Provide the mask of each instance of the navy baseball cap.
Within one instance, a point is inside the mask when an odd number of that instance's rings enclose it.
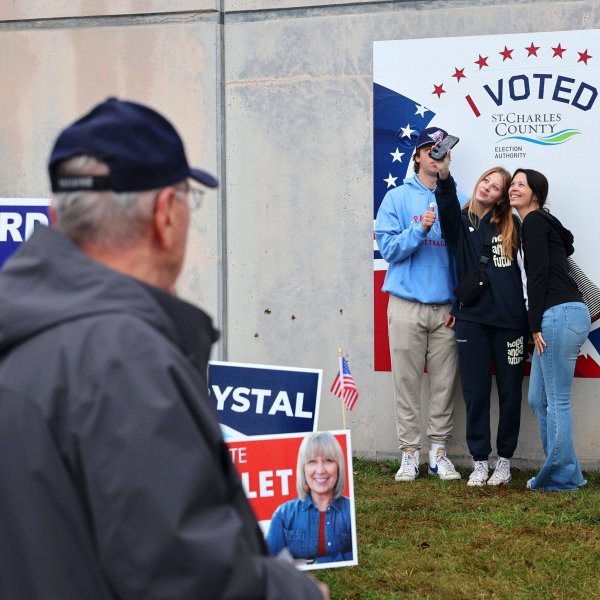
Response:
[[[417,139],[416,144],[415,150],[417,150],[421,147],[430,144],[435,144],[441,142],[449,134],[444,130],[437,127],[430,127],[421,131]]]
[[[189,167],[181,138],[171,123],[156,111],[143,105],[110,97],[60,133],[52,150],[48,167],[53,192],[88,190],[110,190],[118,192],[141,191],[165,187],[191,178],[209,187],[218,187],[218,180],[207,172]],[[109,176],[67,176],[57,175],[56,168],[62,162],[79,155],[89,155],[109,165]]]

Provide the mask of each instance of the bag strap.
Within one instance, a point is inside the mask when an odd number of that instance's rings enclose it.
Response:
[[[491,228],[487,235],[485,243],[482,250],[482,254],[479,260],[476,268],[480,271],[484,271],[486,268],[491,258],[492,252],[491,248],[493,235],[495,234]]]

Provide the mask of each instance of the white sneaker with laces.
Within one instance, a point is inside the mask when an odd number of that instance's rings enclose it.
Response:
[[[487,485],[497,486],[500,485],[507,484],[512,480],[510,469],[510,460],[500,457],[498,457],[493,474],[491,476],[487,481]]]
[[[414,481],[419,474],[419,462],[420,454],[418,450],[407,449],[402,452],[402,457],[400,467],[395,476],[395,481]]]
[[[428,473],[431,475],[436,475],[443,480],[454,480],[461,479],[461,475],[456,470],[453,464],[446,454],[445,448],[439,447],[434,454],[434,452],[429,450],[429,464]]]
[[[488,460],[485,461],[474,461],[474,469],[469,478],[467,485],[470,486],[485,486],[489,476],[489,471]]]

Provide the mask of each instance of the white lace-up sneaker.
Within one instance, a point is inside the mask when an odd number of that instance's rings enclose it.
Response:
[[[434,452],[429,450],[429,462],[428,473],[431,475],[436,475],[443,480],[454,480],[461,479],[461,475],[456,470],[453,464],[446,454],[445,448],[439,447],[434,454]]]
[[[469,478],[467,485],[470,486],[485,486],[489,476],[489,471],[488,460],[485,461],[474,461],[474,469]]]
[[[507,484],[512,480],[510,469],[510,460],[498,456],[498,459],[495,465],[495,469],[492,475],[487,481],[487,485],[497,486],[500,485]]]
[[[402,457],[400,467],[395,476],[395,481],[414,481],[419,474],[419,462],[420,454],[418,450],[407,449],[402,452]]]

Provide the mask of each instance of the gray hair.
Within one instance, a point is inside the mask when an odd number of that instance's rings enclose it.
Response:
[[[117,248],[124,249],[137,243],[147,231],[152,219],[155,199],[159,189],[139,192],[87,191],[59,192],[53,195],[52,204],[56,211],[56,222],[54,226],[78,245],[90,243],[107,248]],[[92,157],[82,155],[67,160],[60,164],[57,171],[59,175],[105,175],[110,172],[107,164]]]
[[[334,490],[334,500],[342,496],[346,482],[346,471],[344,454],[340,444],[336,438],[329,432],[315,432],[305,437],[302,442],[299,449],[296,474],[296,484],[298,496],[303,502],[307,497],[307,482],[304,471],[304,467],[310,458],[318,456],[332,460],[338,465],[338,478]]]

